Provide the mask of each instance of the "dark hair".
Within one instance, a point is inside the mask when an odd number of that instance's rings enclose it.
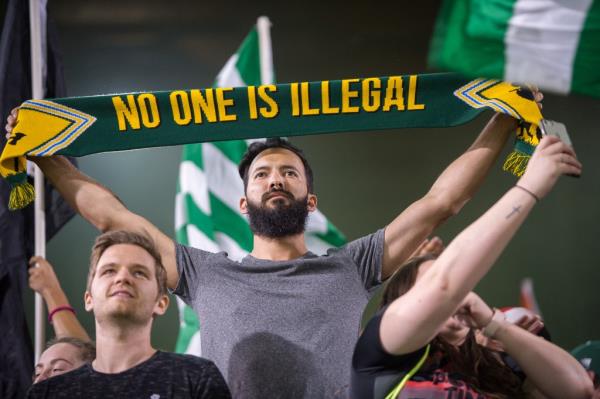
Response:
[[[415,284],[419,268],[425,261],[436,259],[436,256],[432,254],[421,255],[410,259],[393,274],[387,282],[383,293],[380,308],[386,306],[399,297],[407,293],[412,287]]]
[[[245,190],[247,189],[249,168],[255,158],[262,152],[268,149],[275,148],[280,148],[288,150],[292,152],[299,157],[303,164],[309,193],[314,193],[313,178],[313,172],[302,150],[291,144],[288,140],[281,138],[269,138],[264,141],[257,141],[252,143],[248,148],[238,166],[239,174],[243,181]]]
[[[47,342],[46,349],[47,349],[54,345],[64,343],[69,344],[75,347],[79,350],[79,356],[82,361],[86,363],[91,363],[95,359],[96,355],[96,349],[95,344],[91,341],[87,341],[74,337],[56,337]]]
[[[116,231],[110,231],[98,236],[93,246],[90,261],[90,267],[88,276],[87,289],[89,292],[95,273],[98,262],[103,253],[111,246],[119,244],[129,244],[139,246],[151,255],[155,263],[155,271],[158,288],[158,296],[167,295],[167,274],[161,259],[161,255],[152,239],[144,235],[128,231],[118,230]]]
[[[522,398],[526,397],[521,380],[512,370],[501,361],[497,353],[477,343],[473,330],[470,330],[464,342],[458,348],[448,343],[439,337],[435,337],[431,344],[433,353],[441,352],[447,360],[452,372],[460,373],[465,383],[491,398]],[[436,255],[428,254],[423,256],[412,258],[395,272],[386,284],[380,307],[382,308],[408,292],[415,284],[420,266],[426,261],[436,259]]]

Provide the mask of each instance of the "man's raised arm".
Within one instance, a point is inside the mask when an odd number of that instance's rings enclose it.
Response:
[[[70,205],[83,217],[102,232],[113,230],[127,230],[149,235],[154,241],[160,251],[163,264],[167,272],[167,282],[169,287],[174,289],[179,279],[176,263],[174,242],[146,219],[128,210],[120,200],[109,190],[81,172],[76,168],[65,158],[61,156],[54,157],[39,157],[31,159],[41,168],[45,175]],[[6,135],[10,135],[18,120],[18,108],[14,108],[9,115],[5,127]]]
[[[127,230],[149,235],[154,240],[160,251],[163,263],[167,272],[168,287],[174,288],[178,280],[178,274],[176,264],[174,242],[146,219],[128,210],[115,194],[108,189],[84,174],[76,168],[65,158],[61,156],[41,157],[31,159],[41,168],[46,176],[71,206],[84,218],[97,228],[103,232],[114,230]]]
[[[509,136],[517,127],[516,120],[503,114],[496,114],[491,119],[468,150],[449,165],[438,178],[425,196],[412,204],[391,222],[385,230],[385,239],[382,278],[387,278],[400,266],[404,263],[407,259],[431,232],[449,217],[458,213],[463,206],[473,195],[481,184],[498,157]],[[541,100],[541,93],[537,99]]]

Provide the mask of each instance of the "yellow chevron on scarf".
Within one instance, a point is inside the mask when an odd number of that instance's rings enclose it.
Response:
[[[520,121],[516,136],[515,147],[504,162],[503,169],[512,173],[517,176],[521,176],[525,171],[527,164],[541,137],[539,126],[543,117],[539,108],[534,100],[532,92],[528,89],[506,82],[488,79],[476,79],[456,90],[453,94],[472,107],[477,108],[489,107],[499,112],[509,114]]]
[[[51,155],[66,147],[71,143],[93,124],[96,118],[71,108],[54,102],[43,100],[31,100],[26,102],[19,108],[18,121],[7,140],[7,143],[0,159],[0,174],[6,177],[13,187],[9,200],[9,210],[20,209],[33,200],[34,193],[31,184],[27,182],[26,171],[26,158],[22,155],[41,156]]]

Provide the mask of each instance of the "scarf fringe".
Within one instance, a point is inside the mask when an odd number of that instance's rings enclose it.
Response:
[[[509,172],[518,177],[521,177],[525,171],[531,155],[527,154],[515,149],[508,156],[505,161],[503,165],[503,170]]]
[[[12,185],[9,197],[9,202],[8,206],[9,210],[13,211],[25,208],[25,207],[35,200],[35,191],[33,185],[25,180],[20,182],[10,184]]]
[[[542,137],[537,125],[521,121],[517,129],[517,133],[513,151],[507,156],[503,166],[503,170],[509,172],[518,177],[521,177],[526,170],[529,160],[533,154]]]

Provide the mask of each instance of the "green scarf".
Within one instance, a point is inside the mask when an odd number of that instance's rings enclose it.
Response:
[[[26,101],[20,107],[18,121],[0,157],[0,172],[13,186],[9,203],[11,209],[23,208],[32,200],[33,191],[26,179],[26,156],[70,155],[75,157],[95,153],[202,142],[282,136],[292,136],[396,128],[456,126],[470,121],[487,108],[510,115],[531,125],[534,132],[542,117],[536,103],[520,87],[500,81],[483,79],[467,80],[455,74],[424,74],[387,77],[226,88],[216,88],[134,93]],[[520,168],[512,166],[517,173]]]

